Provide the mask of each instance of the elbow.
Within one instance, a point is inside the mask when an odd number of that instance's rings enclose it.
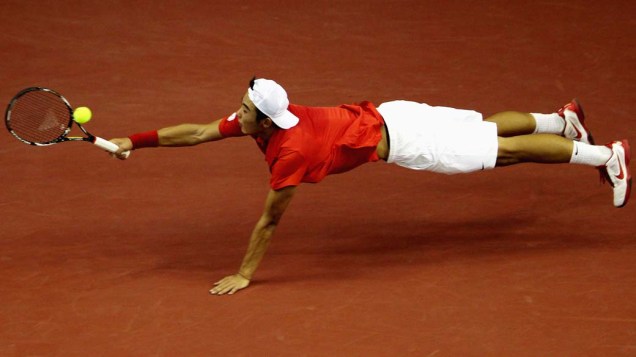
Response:
[[[261,218],[261,224],[264,228],[269,230],[273,230],[276,228],[280,221],[282,217],[282,215],[263,215]]]
[[[192,146],[200,144],[205,142],[208,141],[208,136],[205,129],[205,126],[201,125],[191,125],[190,130],[190,134],[187,139],[187,144],[188,146]]]
[[[271,190],[267,199],[265,211],[264,210],[260,220],[261,227],[266,227],[272,231],[274,230],[280,221],[292,197],[295,190],[295,185],[278,191]]]
[[[198,135],[193,135],[189,140],[189,146],[193,146],[198,145],[206,141],[204,139],[203,137]]]
[[[203,129],[199,129],[190,137],[190,141],[191,145],[197,145],[202,143],[206,141],[206,137],[205,132]]]

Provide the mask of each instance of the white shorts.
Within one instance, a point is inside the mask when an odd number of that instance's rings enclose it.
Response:
[[[445,107],[433,107],[426,104],[406,101],[392,101],[380,105],[377,109],[385,121],[389,136],[389,154],[387,162],[396,164],[411,169],[432,171],[447,174],[465,173],[475,171],[494,168],[496,163],[498,147],[497,127],[495,123],[483,121],[482,114],[471,110],[464,110]]]

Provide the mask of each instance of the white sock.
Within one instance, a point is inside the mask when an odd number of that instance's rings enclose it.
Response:
[[[591,145],[575,141],[573,142],[574,146],[571,158],[569,163],[576,164],[580,164],[594,166],[601,166],[605,165],[612,155],[612,150],[605,146],[601,146]]]
[[[561,135],[563,132],[565,127],[565,123],[564,119],[560,117],[557,113],[545,114],[535,113],[531,113],[535,120],[536,125],[535,128],[534,133],[547,133]]]

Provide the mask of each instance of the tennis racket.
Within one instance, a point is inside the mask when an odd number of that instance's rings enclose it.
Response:
[[[5,113],[5,124],[10,133],[16,138],[24,143],[36,146],[47,146],[68,141],[85,141],[93,143],[100,148],[115,154],[119,148],[116,144],[91,134],[81,125],[73,121],[73,110],[68,101],[60,94],[53,90],[39,87],[31,87],[20,91],[10,102]],[[69,137],[70,130],[74,122],[86,136],[80,137]],[[128,158],[131,151],[127,151],[122,154]]]

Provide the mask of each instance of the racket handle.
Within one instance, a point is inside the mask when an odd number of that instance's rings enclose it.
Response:
[[[95,137],[93,143],[100,148],[115,154],[119,149],[119,146],[107,140],[103,139],[99,137]],[[130,151],[126,151],[121,154],[126,158],[128,158],[130,154]]]

